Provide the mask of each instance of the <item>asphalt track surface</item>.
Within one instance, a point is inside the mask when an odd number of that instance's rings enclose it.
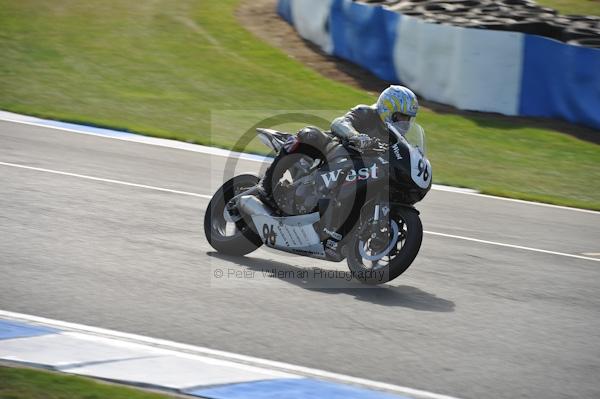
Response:
[[[466,398],[600,398],[600,262],[426,233],[420,255],[406,273],[386,286],[371,289],[340,278],[323,278],[325,271],[346,270],[345,263],[330,263],[261,249],[244,258],[230,258],[216,254],[204,238],[202,223],[208,198],[222,181],[226,158],[0,121],[0,197],[0,309],[118,330],[301,365]],[[600,250],[600,214],[433,190],[419,206],[426,231],[596,258]],[[261,166],[257,162],[239,161],[240,171],[255,171]],[[285,278],[263,277],[262,269],[286,274]],[[87,179],[83,176],[133,183],[147,187]],[[232,276],[237,271],[255,272],[253,278]],[[291,279],[289,272],[304,272],[308,278]],[[224,272],[224,278],[214,278],[216,269]],[[13,165],[41,168],[48,171],[21,168]],[[49,173],[64,172],[82,176]]]

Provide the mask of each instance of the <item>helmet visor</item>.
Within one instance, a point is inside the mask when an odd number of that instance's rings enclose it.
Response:
[[[395,112],[391,118],[392,122],[391,123],[394,127],[400,133],[404,136],[412,126],[414,119],[414,117],[399,112]]]

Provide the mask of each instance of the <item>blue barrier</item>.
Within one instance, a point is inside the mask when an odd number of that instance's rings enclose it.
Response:
[[[291,9],[291,0],[279,0],[277,6],[277,12],[282,18],[288,22],[288,23],[293,24],[292,14]]]
[[[580,123],[600,129],[600,50],[596,49],[569,45],[550,39],[538,36],[526,35],[525,41],[521,85],[520,107],[519,114],[526,116],[558,117],[574,123]]]
[[[333,54],[341,58],[348,60],[361,66],[373,73],[380,78],[391,82],[398,81],[393,61],[393,50],[399,14],[386,10],[381,7],[375,7],[360,3],[349,2],[344,0],[335,0],[332,4],[329,27],[334,47]]]

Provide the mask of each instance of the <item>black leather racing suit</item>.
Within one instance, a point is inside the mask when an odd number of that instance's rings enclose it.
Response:
[[[354,135],[361,133],[378,139],[385,140],[387,136],[387,130],[378,113],[375,105],[371,106],[365,105],[358,105],[343,116],[335,119],[331,125],[331,130],[334,135],[347,139],[349,139]]]
[[[375,106],[361,105],[357,105],[344,115],[335,119],[332,123],[330,128],[333,135],[346,140],[351,140],[353,136],[360,134],[365,134],[371,137],[382,139],[387,138],[387,130],[380,117]],[[313,158],[325,152],[325,148],[331,141],[331,137],[317,128],[313,127],[308,127],[299,131],[298,134],[285,145],[268,168],[262,181],[263,195],[264,199],[270,202],[274,183],[273,178],[274,172],[281,158],[291,153],[305,153]]]

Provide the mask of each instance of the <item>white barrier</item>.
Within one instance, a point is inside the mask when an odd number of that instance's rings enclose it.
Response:
[[[300,36],[316,44],[329,54],[333,52],[333,43],[328,30],[328,23],[332,0],[291,0],[290,4],[291,8],[291,14],[297,30]]]
[[[523,34],[519,33],[468,29],[447,25],[431,24],[410,16],[403,16],[399,24],[394,50],[394,64],[400,81],[420,93],[426,98],[454,106],[460,109],[502,113],[508,115],[517,115],[519,106],[520,82],[523,47]]]

